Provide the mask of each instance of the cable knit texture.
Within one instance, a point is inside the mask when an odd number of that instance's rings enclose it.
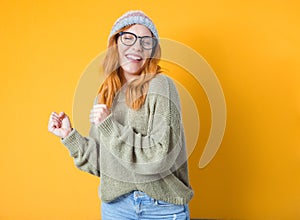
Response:
[[[111,109],[112,113],[101,123],[96,126],[92,124],[89,137],[84,137],[75,129],[65,138],[61,141],[69,150],[71,155],[74,159],[75,164],[79,169],[97,176],[101,177],[101,186],[99,186],[99,196],[103,202],[110,202],[119,197],[134,190],[139,190],[144,192],[155,199],[164,201],[180,205],[188,203],[193,196],[193,192],[189,184],[186,150],[184,132],[182,123],[180,103],[179,97],[175,86],[172,80],[168,77],[162,74],[158,74],[155,78],[150,81],[146,100],[143,106],[138,110],[133,110],[127,107],[125,100],[125,91],[126,87],[120,90],[116,96]]]

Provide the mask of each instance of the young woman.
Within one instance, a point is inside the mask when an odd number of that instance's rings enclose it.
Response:
[[[60,138],[62,142],[68,149],[78,168],[102,178],[99,193],[101,200],[102,220],[137,219],[189,219],[188,203],[193,196],[193,192],[189,184],[185,140],[182,122],[179,97],[173,81],[168,77],[162,74],[159,66],[160,52],[159,37],[156,29],[150,18],[141,11],[129,11],[120,17],[113,26],[109,38],[108,50],[102,66],[107,77],[100,87],[97,101],[90,113],[91,127],[89,137],[83,137],[76,129],[72,128],[69,118],[64,112],[57,113],[53,112],[50,116],[48,130]]]

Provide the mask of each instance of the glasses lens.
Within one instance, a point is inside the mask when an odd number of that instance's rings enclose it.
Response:
[[[145,49],[150,49],[154,48],[156,43],[156,39],[152,37],[144,37],[140,40],[142,40],[142,45],[144,48]]]
[[[121,38],[122,43],[125,45],[130,46],[134,44],[136,40],[136,36],[131,33],[122,33]]]

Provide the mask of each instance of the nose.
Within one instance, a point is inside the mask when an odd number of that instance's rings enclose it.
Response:
[[[141,43],[141,39],[138,38],[135,43],[131,46],[135,51],[142,51],[143,49]]]

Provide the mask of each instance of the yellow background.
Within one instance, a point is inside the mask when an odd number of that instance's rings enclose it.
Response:
[[[46,219],[53,219],[89,220],[100,219],[100,202],[97,195],[98,179],[75,168],[68,152],[55,136],[47,132],[48,115],[53,111],[66,111],[71,117],[74,93],[81,74],[94,57],[106,48],[106,41],[111,27],[116,18],[129,9],[142,9],[153,19],[159,31],[160,36],[182,42],[199,52],[209,63],[217,75],[223,88],[227,106],[227,126],[223,142],[214,160],[205,169],[199,169],[198,165],[209,127],[209,120],[200,116],[204,134],[200,134],[198,145],[189,160],[191,183],[195,191],[195,198],[190,202],[191,218],[255,219],[300,219],[300,61],[300,7],[298,1],[261,0],[245,1],[230,0],[194,1],[119,0],[111,1],[59,1],[55,0],[33,1],[0,0],[0,24],[1,78],[0,95],[1,99],[0,130],[1,143],[0,164],[1,177],[0,198],[0,219]],[[198,107],[203,100],[203,115],[210,110],[203,96],[194,95]]]

